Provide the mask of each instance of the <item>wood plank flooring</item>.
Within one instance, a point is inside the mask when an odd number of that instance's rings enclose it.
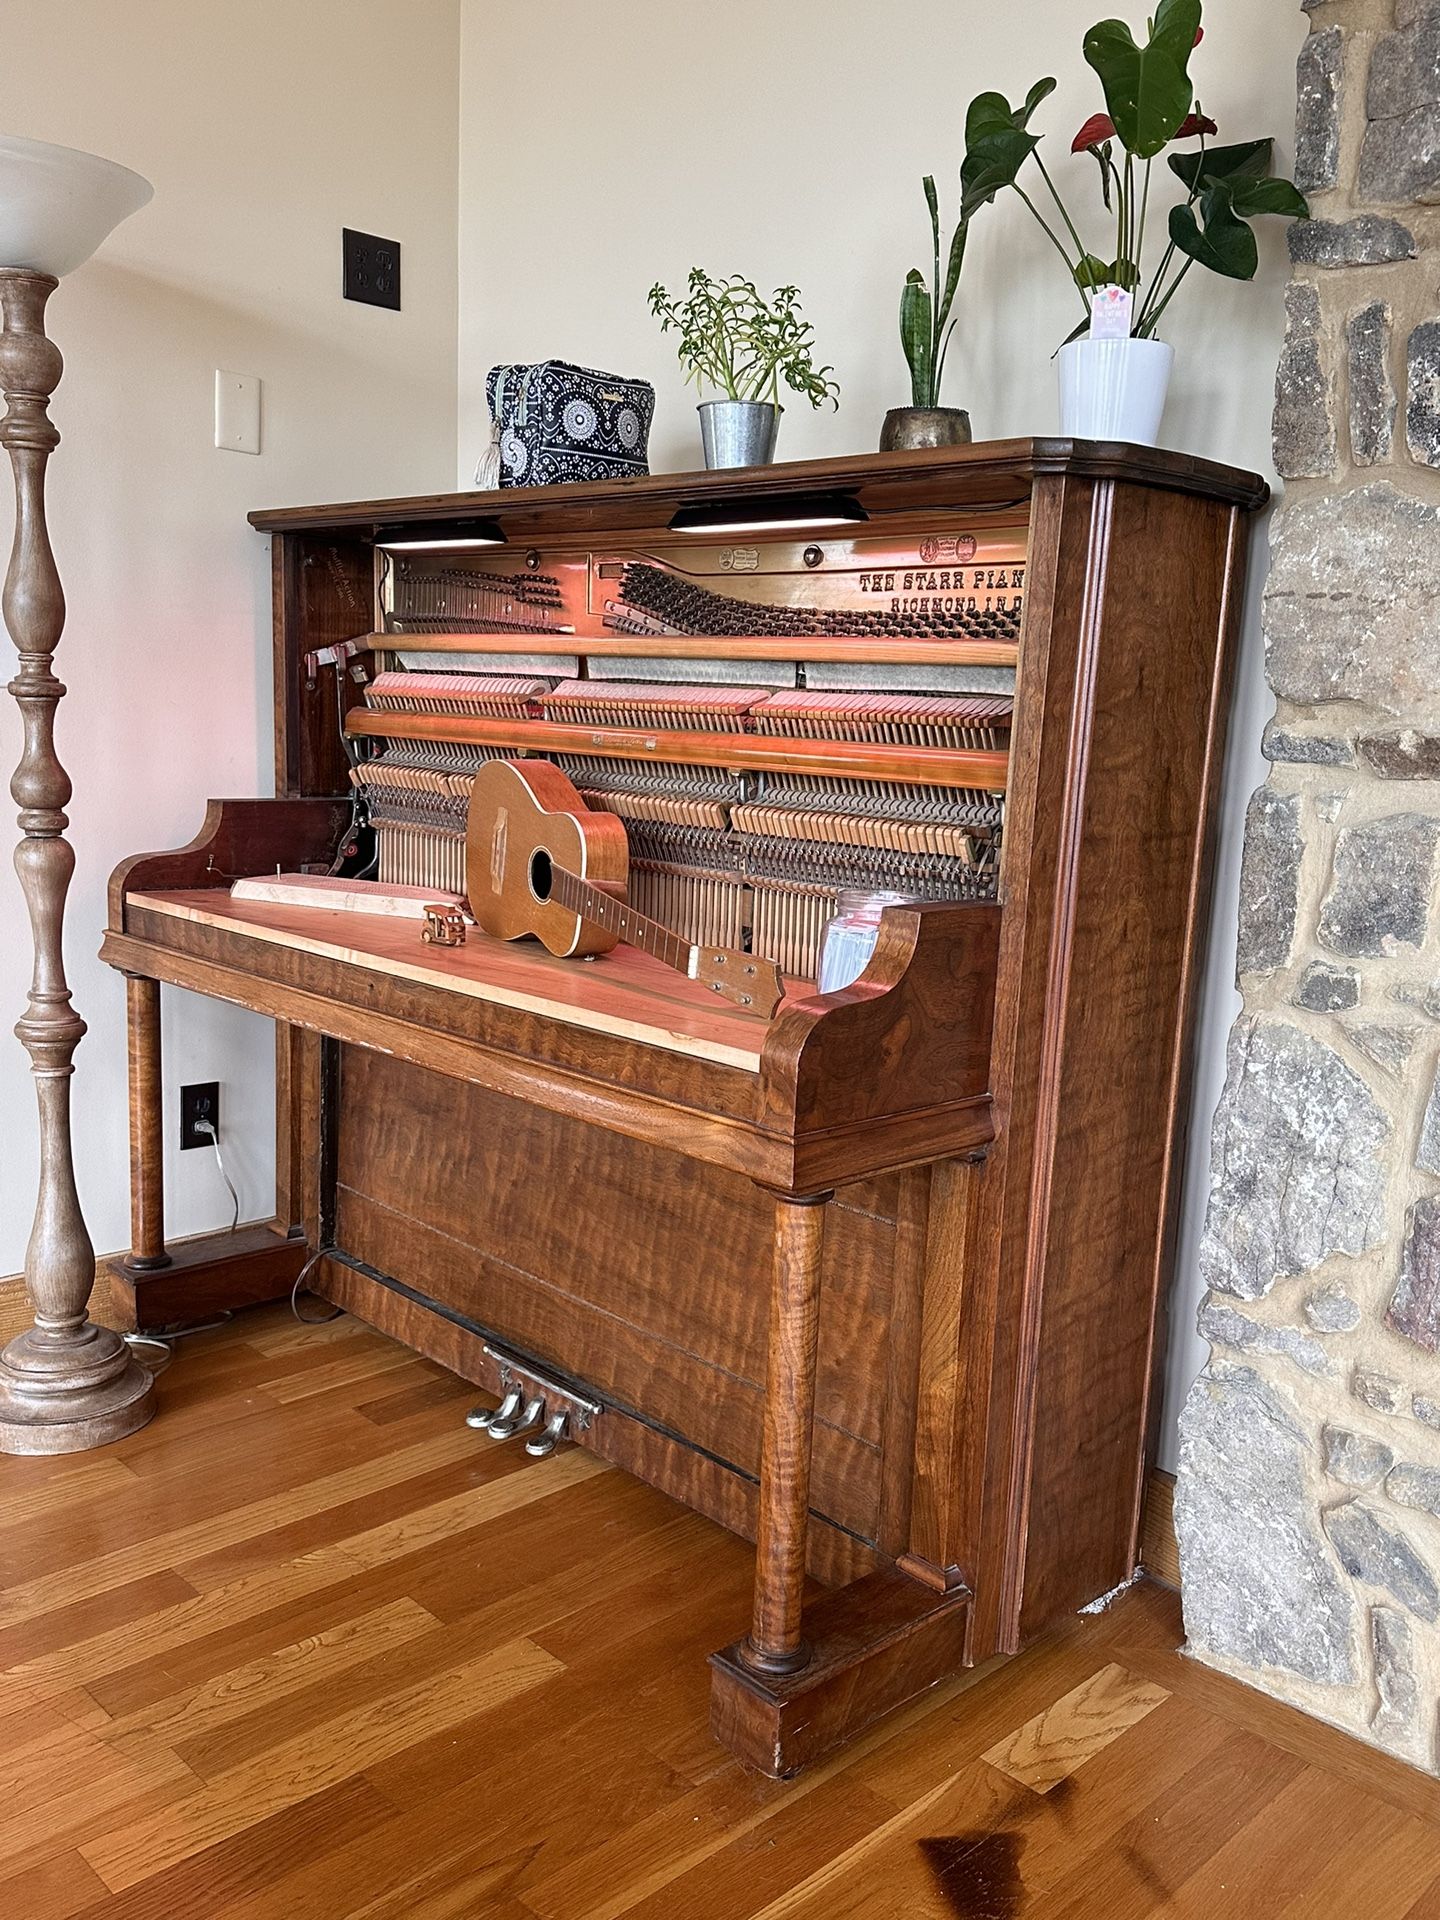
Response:
[[[350,1319],[306,1329],[271,1307],[180,1343],[152,1426],[101,1454],[49,1461],[0,1460],[0,1920],[836,1920],[1122,1920],[1151,1914],[1333,1920],[1440,1920],[1440,1785],[1180,1658],[1176,1596],[1143,1584],[1009,1663],[941,1688],[835,1760],[786,1785],[748,1775],[709,1741],[705,1658],[746,1620],[751,1554],[741,1542],[573,1448],[537,1464],[462,1427],[473,1390]]]

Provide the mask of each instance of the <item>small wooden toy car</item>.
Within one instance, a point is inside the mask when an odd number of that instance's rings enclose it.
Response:
[[[424,924],[421,931],[422,942],[447,947],[458,947],[466,942],[466,920],[460,906],[448,904],[431,904],[424,907]]]

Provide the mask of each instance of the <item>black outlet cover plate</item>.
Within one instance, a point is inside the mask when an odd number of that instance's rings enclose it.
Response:
[[[346,228],[342,232],[343,280],[343,298],[395,310],[401,308],[401,248],[398,242]]]
[[[214,1127],[217,1137],[220,1131],[219,1100],[219,1082],[207,1082],[182,1086],[180,1090],[180,1150],[209,1147],[212,1143],[211,1135],[198,1129],[195,1123],[201,1117],[207,1118]]]

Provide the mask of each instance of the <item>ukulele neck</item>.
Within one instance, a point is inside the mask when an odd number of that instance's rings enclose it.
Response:
[[[687,976],[694,977],[697,948],[660,923],[641,914],[610,893],[587,882],[557,865],[552,868],[551,899],[581,918],[614,934],[618,940],[640,949]]]

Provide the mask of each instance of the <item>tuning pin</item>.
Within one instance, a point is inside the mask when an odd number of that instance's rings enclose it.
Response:
[[[497,1408],[474,1407],[465,1417],[467,1427],[488,1432],[497,1420],[511,1420],[519,1411],[524,1400],[520,1388],[511,1386]]]
[[[568,1409],[562,1409],[549,1418],[543,1432],[525,1443],[525,1454],[535,1458],[544,1458],[553,1452],[558,1444],[567,1437]]]

